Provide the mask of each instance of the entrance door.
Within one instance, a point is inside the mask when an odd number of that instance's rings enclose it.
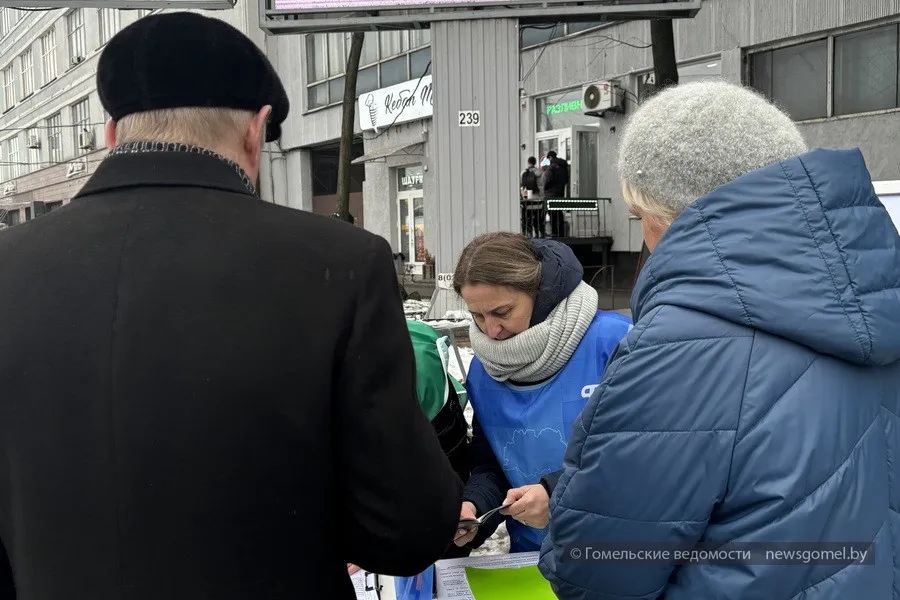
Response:
[[[542,161],[551,150],[556,150],[558,156],[568,161],[570,166],[570,176],[569,195],[573,197],[594,198],[598,192],[598,174],[599,154],[597,129],[589,127],[573,127],[565,129],[543,132],[536,136],[536,144],[538,152],[538,162]]]
[[[595,128],[573,128],[572,138],[575,140],[573,156],[570,160],[571,166],[571,186],[570,193],[571,197],[596,198],[598,193],[598,184],[599,146],[598,133]]]
[[[421,273],[421,269],[427,260],[424,235],[425,231],[424,206],[424,169],[420,166],[401,168],[397,170],[398,233],[399,249],[406,257],[407,263],[414,265],[417,272]]]
[[[538,161],[542,161],[551,150],[555,150],[560,158],[570,161],[572,142],[572,129],[565,129],[543,132],[537,135]]]
[[[398,192],[398,205],[400,250],[405,254],[409,263],[415,263],[424,264],[426,259],[424,241],[424,195],[422,190]]]

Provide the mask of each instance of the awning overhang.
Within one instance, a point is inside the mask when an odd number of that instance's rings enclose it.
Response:
[[[395,156],[422,156],[424,153],[421,147],[425,140],[421,139],[415,141],[383,148],[369,152],[351,161],[351,164],[361,164],[385,159]]]

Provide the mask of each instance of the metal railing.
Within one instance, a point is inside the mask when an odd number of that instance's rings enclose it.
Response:
[[[521,203],[521,226],[523,234],[533,238],[537,236],[567,239],[582,239],[603,238],[611,236],[607,221],[607,207],[611,202],[611,198],[546,198],[541,201],[526,201]]]
[[[584,273],[584,280],[598,292],[598,308],[605,310],[620,310],[630,308],[630,302],[634,287],[628,287],[627,283],[616,279],[616,265],[583,265]],[[620,279],[629,270],[619,271]]]

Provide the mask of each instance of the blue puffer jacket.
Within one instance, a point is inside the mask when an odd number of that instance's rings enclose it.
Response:
[[[565,457],[565,470],[552,497],[550,532],[542,548],[540,567],[562,600],[900,600],[900,256],[900,237],[874,192],[860,152],[818,150],[743,176],[695,202],[672,225],[643,270],[632,300],[636,325],[619,347],[575,429]],[[693,564],[682,567],[641,562],[618,564],[572,561],[572,547],[654,541],[678,544],[742,542],[874,542],[875,565]]]

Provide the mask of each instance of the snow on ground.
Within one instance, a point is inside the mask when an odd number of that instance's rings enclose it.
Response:
[[[443,318],[435,320],[433,319],[427,319],[428,324],[436,328],[440,328],[467,329],[471,322],[470,314],[466,311],[454,310],[446,312]],[[404,311],[407,319],[422,320],[426,320],[426,315],[430,307],[430,301],[422,300],[408,300],[404,302]]]
[[[430,305],[430,301],[418,300],[406,300],[404,303],[404,311],[407,317],[411,319],[421,320],[427,312]]]

